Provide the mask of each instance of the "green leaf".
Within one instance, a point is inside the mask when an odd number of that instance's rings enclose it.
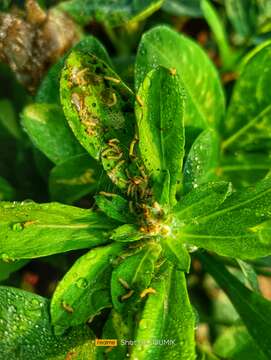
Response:
[[[137,343],[132,349],[131,360],[143,360],[162,359],[169,360],[173,359],[186,360],[193,360],[196,358],[195,353],[194,328],[194,314],[187,293],[185,275],[180,271],[168,267],[160,276],[151,283],[151,287],[156,290],[156,294],[150,294],[146,302],[138,327],[136,337]],[[155,345],[155,341],[172,341],[172,345]]]
[[[257,2],[258,10],[258,21],[260,29],[259,29],[261,33],[264,33],[270,31],[270,27],[271,9],[271,4],[269,0],[263,0]]]
[[[15,189],[9,184],[7,180],[0,176],[0,201],[7,200],[11,200],[14,198],[15,194]]]
[[[168,170],[170,177],[170,198],[172,202],[175,196],[177,183],[181,178],[184,153],[184,134],[183,113],[184,103],[183,94],[179,77],[175,72],[171,72],[167,69],[160,67],[148,73],[138,92],[138,96],[141,100],[136,106],[136,113],[139,137],[139,147],[144,164],[147,170],[155,183],[159,185],[155,192],[160,193],[164,178],[164,173]]]
[[[102,335],[102,339],[118,339],[118,346],[112,347],[110,349],[106,348],[104,350],[101,346],[98,350],[98,360],[104,360],[105,358],[109,360],[116,360],[125,359],[128,352],[127,345],[125,345],[125,341],[129,341],[129,339],[133,339],[133,322],[126,318],[129,317],[129,313],[128,316],[123,315],[112,309],[112,310],[105,324]]]
[[[141,232],[138,226],[139,225],[130,224],[126,224],[118,227],[113,230],[111,237],[112,240],[120,242],[133,242],[139,240],[145,236],[146,235],[142,232]]]
[[[130,143],[133,139],[134,128],[133,119],[133,110],[131,102],[133,98],[132,92],[121,80],[116,73],[101,60],[90,54],[88,55],[74,50],[67,59],[65,67],[62,72],[61,83],[61,99],[65,115],[77,139],[90,154],[94,158],[101,161],[111,180],[121,188],[127,188],[127,176],[125,163],[129,158],[129,151]]]
[[[257,274],[252,265],[247,262],[237,259],[238,264],[245,278],[246,283],[251,289],[252,290],[256,292],[260,292],[259,285],[258,281]]]
[[[226,139],[222,145],[224,149],[236,150],[237,149],[256,150],[260,151],[271,148],[271,144],[270,139],[271,135],[270,131],[271,97],[269,93],[269,85],[271,78],[270,58],[271,54],[271,43],[260,50],[253,56],[248,61],[244,67],[235,86],[225,121],[225,133]]]
[[[55,64],[51,67],[47,74],[42,81],[37,93],[35,100],[39,103],[45,103],[60,104],[59,90],[60,84],[61,71],[64,66],[66,59],[72,50],[79,50],[88,53],[92,53],[109,64],[111,64],[111,61],[104,47],[99,40],[92,36],[88,35],[79,42],[70,50]]]
[[[260,152],[247,152],[239,151],[232,154],[226,154],[221,157],[221,161],[220,165],[216,169],[216,174],[219,176],[232,182],[235,188],[242,188],[252,184],[264,178],[271,167],[271,157],[268,153]]]
[[[233,360],[267,360],[267,357],[262,353],[260,349],[253,340],[247,331],[244,326],[231,327],[226,330],[219,336],[214,345],[214,352],[219,356],[223,358],[229,358]]]
[[[226,31],[224,25],[215,8],[209,0],[201,0],[201,8],[203,12],[205,18],[209,26],[212,31],[216,41],[223,64],[226,69],[230,69],[232,67],[235,60],[231,49],[228,41]]]
[[[246,327],[258,346],[269,360],[271,354],[271,350],[270,346],[271,340],[270,328],[271,324],[271,302],[267,300],[257,293],[253,292],[247,288],[234,276],[229,272],[223,264],[206,254],[201,254],[200,257],[209,273],[211,274],[218,284],[226,293],[239,314]]]
[[[51,316],[54,327],[57,334],[61,334],[69,327],[89,322],[105,308],[111,307],[110,288],[110,280],[112,269],[112,262],[120,253],[123,247],[121,244],[111,244],[106,246],[93,249],[78,259],[60,282],[55,291],[51,303]]]
[[[103,211],[106,215],[120,222],[127,223],[131,222],[135,222],[135,215],[132,214],[130,209],[128,200],[127,200],[120,196],[116,194],[108,194],[106,195],[96,195],[95,198],[96,204],[98,205],[99,209]]]
[[[257,0],[225,0],[225,5],[227,14],[235,30],[238,34],[242,41],[251,36],[255,35],[256,30],[257,26]]]
[[[0,102],[0,123],[12,136],[18,140],[22,139],[22,133],[19,125],[17,119],[16,113],[11,101],[7,99],[1,99]]]
[[[184,191],[188,192],[192,189],[202,184],[215,179],[215,170],[218,166],[219,160],[220,144],[220,140],[218,135],[216,131],[212,129],[207,129],[201,133],[194,142],[190,150],[186,160],[184,168],[183,181]]]
[[[22,268],[28,261],[26,260],[21,260],[11,263],[7,263],[1,260],[0,261],[0,281],[2,281],[8,279],[12,273]]]
[[[178,204],[174,207],[174,212],[178,220],[183,223],[188,224],[194,221],[199,217],[204,216],[211,213],[219,207],[232,192],[232,188],[230,183],[224,182],[209,182],[209,183],[201,185],[195,188],[186,195],[180,199]]]
[[[136,308],[136,304],[141,302],[144,297],[142,297],[142,292],[149,286],[154,273],[155,263],[161,251],[161,247],[157,244],[153,242],[148,244],[134,254],[126,257],[114,270],[112,274],[111,285],[111,293],[114,309],[120,312],[129,309],[129,312]]]
[[[244,259],[255,258],[271,254],[271,244],[270,240],[271,222],[271,182],[269,178],[260,182],[253,187],[246,188],[233,194],[229,197],[216,209],[206,214],[193,219],[188,223],[179,229],[179,236],[184,242],[216,252],[221,255]],[[181,212],[177,216],[181,221]]]
[[[200,5],[200,0],[165,0],[165,2],[162,8],[167,12],[175,16],[185,16],[183,15],[194,17],[199,17],[203,14],[202,13]]]
[[[49,301],[43,297],[21,290],[2,286],[0,289],[0,332],[1,340],[6,339],[0,342],[0,352],[2,358],[13,360],[33,358],[39,360],[64,360],[73,353],[73,360],[95,360],[94,354],[95,350],[93,345],[94,335],[87,326],[75,328],[70,332],[64,336],[58,337],[54,335],[49,316]]]
[[[104,171],[97,161],[93,160],[87,153],[85,154],[77,155],[57,165],[51,170],[49,180],[49,189],[52,200],[64,203],[71,204],[89,193],[94,193],[107,186],[106,177]],[[108,184],[110,181],[108,178]]]
[[[52,161],[57,164],[66,160],[75,155],[82,154],[84,150],[77,141],[72,133],[60,108],[58,105],[46,104],[32,104],[25,108],[22,114],[23,125],[30,138],[36,147],[41,151]]]
[[[164,254],[167,259],[168,260],[179,270],[181,270],[188,273],[190,268],[191,259],[189,254],[187,250],[184,246],[183,242],[178,239],[171,237],[166,237],[161,239],[161,242],[163,249]]]
[[[39,204],[32,202],[12,203],[0,202],[0,247],[1,251],[0,258],[7,261],[12,261],[12,259],[33,258],[44,256],[76,249],[89,248],[97,245],[107,243],[109,236],[109,232],[115,226],[113,221],[112,221],[104,215],[96,213],[90,210],[77,208],[72,206],[57,204],[59,203]]]
[[[224,115],[225,107],[225,103],[223,91],[215,68],[206,54],[195,42],[165,26],[157,26],[144,34],[139,45],[136,61],[135,74],[135,81],[137,90],[142,83],[148,72],[159,65],[163,66],[170,69],[176,69],[178,75],[181,77],[186,97],[185,125],[192,134],[208,127],[218,127]]]
[[[109,0],[69,0],[59,4],[58,8],[59,8],[68,14],[77,22],[82,25],[86,25],[92,21],[96,21],[104,23],[110,26],[118,26],[129,21],[139,21],[143,20],[161,7],[163,0],[146,0],[142,1],[134,0],[128,2],[125,0],[118,0],[118,2],[113,2]]]

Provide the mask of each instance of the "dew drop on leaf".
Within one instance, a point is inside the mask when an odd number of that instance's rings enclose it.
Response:
[[[0,257],[2,260],[3,261],[7,263],[10,263],[15,261],[15,259],[8,255],[9,254],[3,253],[0,255]]]
[[[16,223],[12,225],[12,230],[14,231],[18,231],[18,232],[23,230],[24,228],[23,224],[19,223]]]
[[[84,289],[84,288],[88,287],[89,283],[87,279],[82,277],[80,277],[76,282],[77,287]]]

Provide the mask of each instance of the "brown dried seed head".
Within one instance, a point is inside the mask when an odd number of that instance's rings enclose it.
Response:
[[[25,6],[27,14],[27,21],[32,24],[36,24],[37,25],[42,23],[46,20],[47,16],[46,12],[43,10],[35,0],[26,0]]]
[[[7,64],[14,71],[18,81],[24,85],[29,91],[34,91],[43,75],[52,63],[56,61],[65,52],[78,40],[78,34],[76,26],[68,16],[61,12],[54,9],[48,11],[48,14],[40,8],[36,0],[26,0],[26,13],[21,12],[13,13],[9,14],[5,13],[0,13],[0,59]]]

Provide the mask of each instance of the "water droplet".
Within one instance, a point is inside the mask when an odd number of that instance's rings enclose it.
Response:
[[[25,228],[24,227],[22,223],[16,223],[12,225],[12,230],[15,231],[21,231]]]
[[[10,263],[15,261],[15,259],[7,254],[6,253],[2,253],[0,257],[1,257],[2,261],[7,262],[5,263]]]
[[[15,306],[14,305],[10,305],[8,308],[8,312],[11,313],[18,311],[17,310]]]
[[[31,310],[35,311],[36,310],[40,310],[40,308],[44,305],[36,299],[32,299],[31,302]]]
[[[31,199],[26,199],[22,201],[21,204],[21,205],[34,204],[36,203]]]
[[[89,283],[87,279],[82,277],[80,277],[76,282],[76,284],[79,288],[83,289],[88,287]]]
[[[2,318],[0,318],[0,325],[4,325],[6,322],[6,320]]]

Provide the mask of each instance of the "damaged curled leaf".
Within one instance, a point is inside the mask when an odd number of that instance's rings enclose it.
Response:
[[[132,114],[132,103],[133,95],[131,91],[105,62],[90,54],[85,54],[78,51],[73,51],[69,56],[62,72],[61,83],[61,100],[65,114],[72,129],[76,137],[85,149],[96,159],[100,159],[111,180],[121,188],[127,188],[127,175],[124,169],[124,165],[129,157],[128,149],[132,139],[134,126]]]

